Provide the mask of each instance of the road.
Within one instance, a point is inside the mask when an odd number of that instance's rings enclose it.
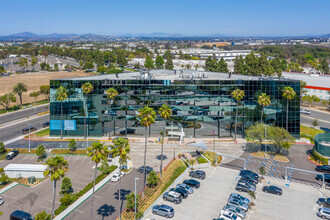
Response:
[[[0,115],[0,125],[4,124],[5,123],[11,122],[19,119],[29,117],[27,116],[32,116],[41,112],[44,112],[49,110],[49,105],[45,105],[41,106],[37,106],[36,108],[30,108],[23,110],[10,113],[6,114]]]
[[[325,113],[318,111],[313,110],[308,108],[305,109],[309,109],[307,110],[311,111],[311,115],[301,114],[301,123],[304,124],[308,125],[312,127],[313,127],[312,123],[315,118],[318,119],[318,125],[321,129],[323,128],[330,129],[330,115],[329,113]]]

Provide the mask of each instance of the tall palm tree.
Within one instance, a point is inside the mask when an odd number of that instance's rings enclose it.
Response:
[[[110,99],[109,106],[110,106],[109,113],[109,141],[111,137],[111,131],[110,133],[111,127],[111,103],[118,95],[118,94],[117,90],[113,88],[110,88],[106,90],[107,95],[107,99],[108,98]]]
[[[238,113],[238,102],[242,100],[244,98],[245,94],[243,90],[237,88],[231,93],[232,97],[236,100],[236,116],[235,131],[235,137],[234,139],[236,140],[237,127]]]
[[[159,110],[158,112],[162,118],[165,118],[163,119],[167,120],[172,114],[172,111],[170,107],[168,105],[164,104]],[[163,149],[164,137],[166,134],[166,129],[165,131],[166,125],[166,121],[165,122],[164,132],[160,132],[162,133],[162,139],[161,156],[161,160],[160,169],[161,179],[162,177],[162,169],[163,153]]]
[[[93,91],[93,85],[89,82],[85,83],[81,86],[81,88],[82,90],[85,95],[85,103],[86,105],[84,121],[84,137],[86,140],[86,117],[88,113],[87,99],[87,95]]]
[[[284,87],[282,91],[283,93],[283,97],[287,100],[287,104],[286,119],[286,129],[288,132],[288,118],[289,104],[289,100],[291,100],[295,97],[296,93],[293,89],[292,87],[285,87],[285,89]]]
[[[87,148],[87,156],[92,158],[90,159],[95,162],[95,167],[94,178],[92,199],[91,210],[91,220],[93,220],[93,204],[94,200],[95,184],[97,172],[97,167],[99,163],[106,160],[108,155],[110,152],[110,151],[107,146],[105,146],[101,143],[99,141],[97,142],[93,142],[92,145]]]
[[[52,212],[51,219],[53,219],[54,215],[55,208],[55,204],[56,186],[56,182],[60,180],[66,174],[64,173],[68,171],[68,162],[63,158],[65,157],[57,155],[54,157],[52,157],[46,161],[46,165],[48,165],[48,167],[46,171],[44,171],[44,175],[46,176],[50,173],[50,177],[53,182],[53,195]]]
[[[138,110],[139,114],[137,116],[140,120],[140,124],[145,127],[145,143],[144,162],[144,189],[146,185],[146,162],[147,144],[147,128],[153,124],[155,123],[156,113],[153,109],[147,106],[145,106],[145,107]]]
[[[19,96],[20,100],[20,106],[22,109],[22,94],[25,92],[27,92],[27,87],[24,83],[20,82],[16,84],[13,88],[13,92],[17,94]]]
[[[265,93],[261,93],[258,97],[258,104],[263,107],[262,108],[260,123],[262,123],[262,121],[264,109],[265,106],[269,106],[271,103],[269,95],[268,95]]]
[[[55,96],[56,98],[56,100],[61,102],[61,139],[63,138],[62,134],[63,124],[63,101],[67,99],[68,97],[68,92],[65,87],[61,86],[56,90]]]
[[[119,173],[121,173],[122,162],[126,161],[127,159],[127,155],[129,154],[130,150],[130,146],[128,141],[129,140],[121,137],[114,139],[113,142],[114,145],[111,145],[111,152],[113,155],[114,156],[119,156],[119,165],[120,163]],[[121,203],[121,177],[119,180],[119,194],[118,192],[119,199],[119,203]],[[120,204],[120,214],[119,219],[121,219],[122,206]]]

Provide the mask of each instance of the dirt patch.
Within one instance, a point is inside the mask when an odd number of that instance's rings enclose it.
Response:
[[[11,92],[13,88],[18,82],[22,82],[26,84],[28,88],[28,92],[24,93],[23,94],[23,104],[26,103],[30,103],[34,102],[34,98],[33,98],[29,96],[30,92],[38,91],[41,85],[49,85],[49,81],[52,79],[56,79],[76,77],[90,76],[94,74],[92,73],[86,73],[82,71],[77,71],[75,72],[59,72],[37,73],[30,73],[18,75],[14,75],[6,77],[1,77],[0,80],[0,96],[6,93],[7,93]],[[41,100],[45,99],[45,95],[40,95],[37,100]]]

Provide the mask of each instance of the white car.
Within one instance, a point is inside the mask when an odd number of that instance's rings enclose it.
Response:
[[[241,218],[236,215],[234,215],[236,214],[230,211],[224,210],[222,210],[219,216],[220,219],[229,220],[241,220]]]
[[[0,204],[1,206],[4,202],[1,196],[0,198]]]
[[[118,180],[124,176],[124,172],[120,172],[122,173],[118,173],[114,174],[112,178],[111,179],[112,182],[115,182],[120,181]]]
[[[309,115],[311,114],[311,112],[303,108],[301,110],[300,108],[300,113],[306,114]]]

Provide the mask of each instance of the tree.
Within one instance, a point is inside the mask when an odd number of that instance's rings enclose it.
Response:
[[[167,49],[163,55],[163,59],[168,60],[168,59],[172,59],[171,54],[171,52],[168,48],[168,51]]]
[[[24,83],[20,82],[16,84],[13,88],[13,92],[17,94],[19,96],[20,100],[20,105],[22,109],[22,94],[26,92],[27,92],[27,87]]]
[[[164,59],[159,55],[158,55],[155,60],[155,65],[157,69],[163,69],[164,65]]]
[[[104,174],[111,174],[109,173],[113,170],[112,169],[108,162],[104,160],[104,161],[101,162],[101,166],[99,168],[102,172]]]
[[[134,210],[135,208],[135,193],[133,192],[131,192],[127,197],[126,209],[130,211]],[[136,199],[137,205],[138,203],[138,196]]]
[[[325,108],[328,104],[328,101],[326,100],[322,100],[322,104]]]
[[[103,66],[100,66],[97,68],[97,72],[100,73],[105,73],[107,70],[107,68]]]
[[[313,100],[312,96],[308,95],[306,95],[302,97],[302,101],[307,102],[309,106],[310,107],[313,101]]]
[[[191,65],[190,64],[186,64],[186,69],[188,69],[188,71],[191,67]]]
[[[281,149],[285,149],[289,150],[288,149],[292,146],[290,145],[295,143],[295,138],[291,136],[291,135],[288,131],[283,128],[279,127],[269,127],[267,130],[267,139],[269,139],[275,148],[276,152],[276,153],[280,153]]]
[[[320,65],[320,69],[322,70],[324,74],[328,74],[330,73],[329,69],[329,65],[327,59],[328,58],[325,58],[321,59]]]
[[[270,63],[275,73],[279,76],[281,75],[283,70],[282,71],[281,63],[281,59],[278,57],[274,58],[276,59],[272,59]]]
[[[136,69],[140,69],[140,63],[138,62],[134,64],[134,68]]]
[[[3,142],[0,142],[0,153],[2,153],[6,152],[6,150],[5,146]]]
[[[140,124],[145,127],[145,142],[144,161],[144,189],[146,185],[146,163],[147,145],[147,131],[148,127],[155,123],[156,113],[153,109],[147,106],[145,106],[145,107],[138,110],[138,113],[137,118],[141,119],[140,120]]]
[[[68,91],[62,86],[61,86],[56,90],[55,94],[56,100],[61,102],[61,139],[63,138],[62,134],[63,126],[63,101],[67,99],[68,95]]]
[[[314,118],[312,122],[313,127],[314,127],[318,126],[318,119],[316,118]]]
[[[246,73],[246,71],[244,59],[241,54],[240,56],[235,58],[234,63],[234,72],[237,73],[245,75]]]
[[[10,182],[10,178],[5,174],[2,174],[0,177],[0,181],[3,185]]]
[[[294,90],[290,87],[286,87],[282,90],[283,94],[283,97],[287,100],[287,104],[286,119],[286,129],[288,132],[288,118],[289,104],[289,100],[292,100],[295,96],[296,94]]]
[[[71,151],[75,151],[76,149],[76,144],[75,139],[70,139],[70,141],[68,145],[68,146]]]
[[[256,57],[253,51],[250,54],[246,55],[245,60],[245,66],[246,74],[249,75],[258,76],[260,71],[259,70],[259,61],[258,57]]]
[[[41,70],[45,70],[47,65],[45,62],[42,62],[40,65]]]
[[[217,72],[218,70],[218,64],[216,59],[211,57],[210,55],[205,61],[205,69],[208,71]]]
[[[42,145],[39,145],[36,151],[36,155],[40,158],[44,156],[46,152],[45,149],[46,148]]]
[[[305,89],[307,85],[305,81],[301,80],[300,83],[300,92],[301,90],[300,95],[300,101],[302,102],[303,101],[302,98],[304,95],[307,95],[307,90]]]
[[[31,61],[31,65],[34,66],[38,63],[38,61],[37,57],[33,56],[32,55]]]
[[[110,99],[109,102],[109,141],[111,137],[111,108],[112,100],[113,102],[118,95],[118,91],[117,90],[113,88],[110,88],[106,90],[108,100],[109,99]]]
[[[55,63],[54,66],[54,71],[57,71],[55,72],[59,71],[59,68],[57,63]]]
[[[11,104],[12,103],[16,102],[16,98],[13,93],[8,93],[6,94],[5,94],[1,96],[0,97],[0,103],[4,108],[5,106],[5,108],[8,113],[8,110]]]
[[[148,55],[146,58],[144,65],[145,68],[150,70],[151,69],[155,68],[154,67],[154,62],[151,57],[151,56]]]
[[[265,170],[265,166],[261,166],[260,168],[259,166],[259,173],[261,174],[262,178],[264,178],[262,177],[266,174]]]
[[[265,106],[269,106],[271,103],[269,95],[265,94],[267,93],[262,93],[262,94],[258,96],[258,103],[261,107],[262,106],[261,118],[260,120],[261,124],[263,122],[262,120],[264,109]]]
[[[223,57],[222,56],[218,63],[218,67],[217,72],[220,72],[225,73],[229,72],[227,64]]]
[[[168,120],[168,119],[172,114],[172,110],[168,105],[164,104],[163,104],[161,108],[160,108],[158,112],[163,119]],[[166,134],[166,129],[165,131],[166,125],[166,120],[165,123],[164,132],[161,132],[162,138],[161,156],[160,171],[160,175],[162,179],[162,169],[163,155],[163,151],[164,137]]]
[[[2,74],[5,73],[6,73],[6,71],[4,67],[2,66],[0,66],[0,76],[4,75]]]
[[[197,72],[198,67],[199,69],[199,64],[196,64],[194,67]]]
[[[253,203],[254,205],[253,200],[256,199],[256,196],[254,191],[248,191],[248,193],[251,199],[251,206]]]
[[[84,70],[93,69],[94,69],[94,63],[92,61],[88,61],[84,63],[83,68]]]
[[[49,100],[50,92],[50,86],[48,85],[44,85],[40,86],[40,88],[39,93],[44,95],[46,98],[47,99]]]
[[[73,194],[67,193],[66,192],[63,196],[63,197],[60,198],[60,202],[62,206],[68,206],[73,202],[74,198]]]
[[[266,140],[265,139],[265,124],[259,123],[257,122],[256,124],[252,125],[246,130],[246,134],[245,136],[247,140],[257,142],[258,146],[259,144],[259,150],[261,147],[262,141]]]
[[[27,58],[23,57],[21,57],[19,63],[19,64],[21,67],[26,66],[28,65],[28,61]]]
[[[311,96],[313,102],[316,103],[316,102],[320,102],[320,98],[314,95]]]
[[[174,67],[173,62],[171,57],[170,57],[166,60],[165,69],[169,70],[173,70]]]
[[[72,187],[71,179],[68,177],[64,177],[62,181],[61,188],[61,192],[64,193],[68,193]]]
[[[238,102],[242,100],[243,99],[245,95],[244,91],[237,88],[238,89],[236,89],[231,93],[232,97],[236,100],[236,118],[235,122],[236,120],[235,125],[235,141],[236,139],[237,126],[238,114]]]
[[[64,160],[63,156],[56,155],[55,157],[52,157],[46,161],[46,165],[48,166],[46,171],[44,171],[44,175],[46,176],[50,174],[51,181],[53,181],[53,195],[52,212],[51,219],[53,219],[54,215],[55,208],[55,204],[56,186],[56,182],[63,178],[65,174],[68,170],[68,162],[65,160]]]
[[[156,186],[158,182],[159,179],[155,171],[151,171],[149,174],[148,179],[147,177],[148,185],[151,187]]]
[[[36,100],[40,94],[38,91],[34,91],[36,92],[32,92],[28,95],[31,97],[33,97],[35,102],[36,102]]]
[[[81,87],[81,88],[85,98],[85,103],[86,109],[83,110],[85,110],[84,115],[84,137],[86,140],[86,117],[87,117],[89,113],[88,112],[87,95],[91,93],[92,91],[93,93],[93,85],[89,82],[84,83]]]
[[[92,145],[87,148],[87,156],[90,157],[93,162],[95,162],[94,172],[93,185],[92,201],[91,206],[91,220],[93,220],[93,205],[94,201],[95,183],[96,179],[97,171],[98,164],[102,161],[106,160],[108,155],[110,152],[107,146],[105,146],[101,143],[99,141],[97,142],[93,142]]]
[[[45,210],[39,213],[35,216],[35,220],[51,220],[51,215],[48,215]]]

